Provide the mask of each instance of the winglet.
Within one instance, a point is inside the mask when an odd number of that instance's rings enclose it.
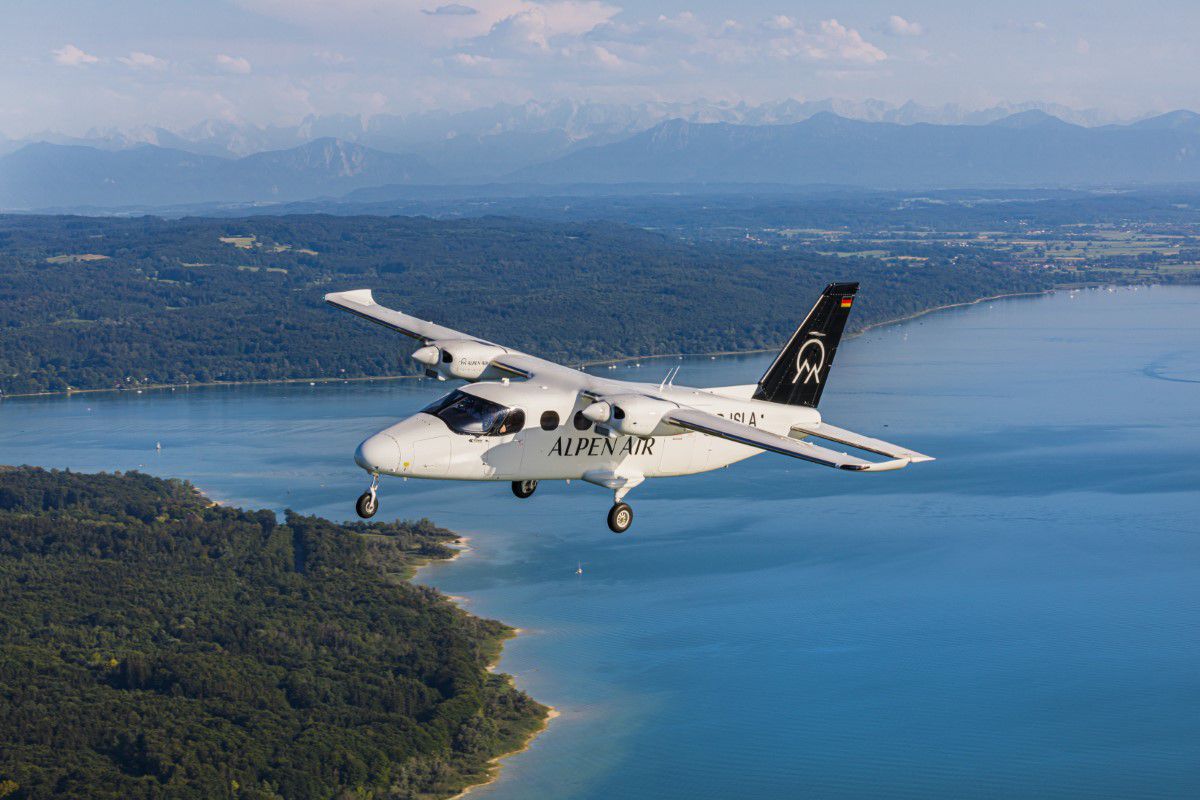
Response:
[[[328,303],[336,305],[343,305],[346,303],[350,303],[367,306],[376,304],[371,289],[361,289],[334,293],[329,293],[324,296],[324,300]]]

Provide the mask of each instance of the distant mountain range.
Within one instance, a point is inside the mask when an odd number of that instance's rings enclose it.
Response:
[[[878,100],[850,101],[837,99],[809,100],[788,99],[757,104],[700,101],[688,102],[600,103],[565,100],[501,104],[461,112],[429,111],[404,115],[380,114],[367,118],[344,114],[310,115],[296,125],[266,126],[211,119],[178,131],[147,125],[126,129],[94,129],[79,137],[48,130],[13,140],[0,136],[0,156],[38,141],[118,150],[147,144],[200,154],[234,158],[265,151],[287,149],[321,138],[336,138],[391,152],[409,152],[422,155],[444,171],[467,159],[464,176],[478,174],[479,167],[489,167],[493,177],[546,158],[564,154],[567,149],[584,143],[593,145],[625,138],[673,118],[692,122],[754,125],[798,123],[824,111],[857,120],[906,124],[984,124],[1025,110],[1041,110],[1069,122],[1091,126],[1121,121],[1098,110],[1077,110],[1062,105],[1033,102],[997,105],[986,109],[969,109],[953,104],[929,107],[911,101],[899,106]]]
[[[837,185],[888,188],[991,186],[1081,186],[1200,182],[1200,115],[1182,110],[1125,125],[1080,126],[1034,108],[977,125],[857,121],[824,110],[797,122],[751,124],[670,119],[632,133],[646,118],[603,116],[582,120],[580,107],[544,108],[542,128],[529,126],[530,107],[519,107],[520,114],[486,134],[480,130],[495,119],[487,115],[463,127],[475,132],[440,139],[434,147],[427,138],[443,128],[429,121],[423,132],[401,126],[390,133],[381,121],[359,138],[411,146],[405,153],[333,136],[234,158],[155,144],[120,147],[41,142],[28,144],[0,158],[0,209],[149,207],[206,203],[263,203],[339,197],[368,187],[373,200],[386,199],[392,193],[411,197],[434,186],[483,184],[538,185],[645,183],[690,186],[713,184]],[[309,133],[337,132],[338,124],[328,119],[308,127]],[[787,108],[777,107],[769,114],[785,115]],[[353,128],[354,117],[338,123]],[[755,107],[760,119],[769,112]]]
[[[617,143],[585,149],[514,173],[513,179],[542,183],[646,181],[676,183],[730,182],[804,184],[828,183],[870,187],[1059,186],[1200,181],[1200,115],[1183,110],[1129,125],[1111,125],[1089,128],[1071,124],[1039,111],[1026,111],[983,125],[909,125],[851,120],[825,112],[796,124],[752,126],[669,121]]]
[[[258,153],[235,160],[149,145],[114,151],[74,145],[34,143],[0,159],[0,207],[13,209],[151,206],[211,202],[273,202],[341,195],[358,188],[383,184],[427,183],[436,179],[436,172],[419,156],[389,153],[326,137],[286,150]]]

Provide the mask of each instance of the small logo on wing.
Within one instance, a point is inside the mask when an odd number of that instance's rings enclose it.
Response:
[[[803,383],[807,384],[811,380],[820,383],[820,373],[824,365],[825,357],[825,348],[822,342],[816,338],[811,338],[802,345],[797,354],[796,361],[796,373],[792,381],[794,385],[803,378]]]

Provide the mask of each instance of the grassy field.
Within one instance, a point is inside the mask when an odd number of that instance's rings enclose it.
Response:
[[[82,254],[66,254],[54,256],[46,258],[46,263],[56,264],[81,263],[107,260],[109,256],[91,253],[86,253]]]

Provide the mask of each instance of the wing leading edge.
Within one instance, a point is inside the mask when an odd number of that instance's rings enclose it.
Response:
[[[680,408],[664,415],[663,421],[691,430],[768,451],[800,459],[825,466],[852,471],[885,471],[903,468],[915,459],[907,457],[894,457],[887,461],[873,462],[796,439],[773,433],[696,409]]]
[[[374,299],[370,289],[357,290],[325,294],[324,299],[329,304],[418,340],[425,344],[435,340],[454,339],[466,339],[493,344],[461,332],[379,305]]]

